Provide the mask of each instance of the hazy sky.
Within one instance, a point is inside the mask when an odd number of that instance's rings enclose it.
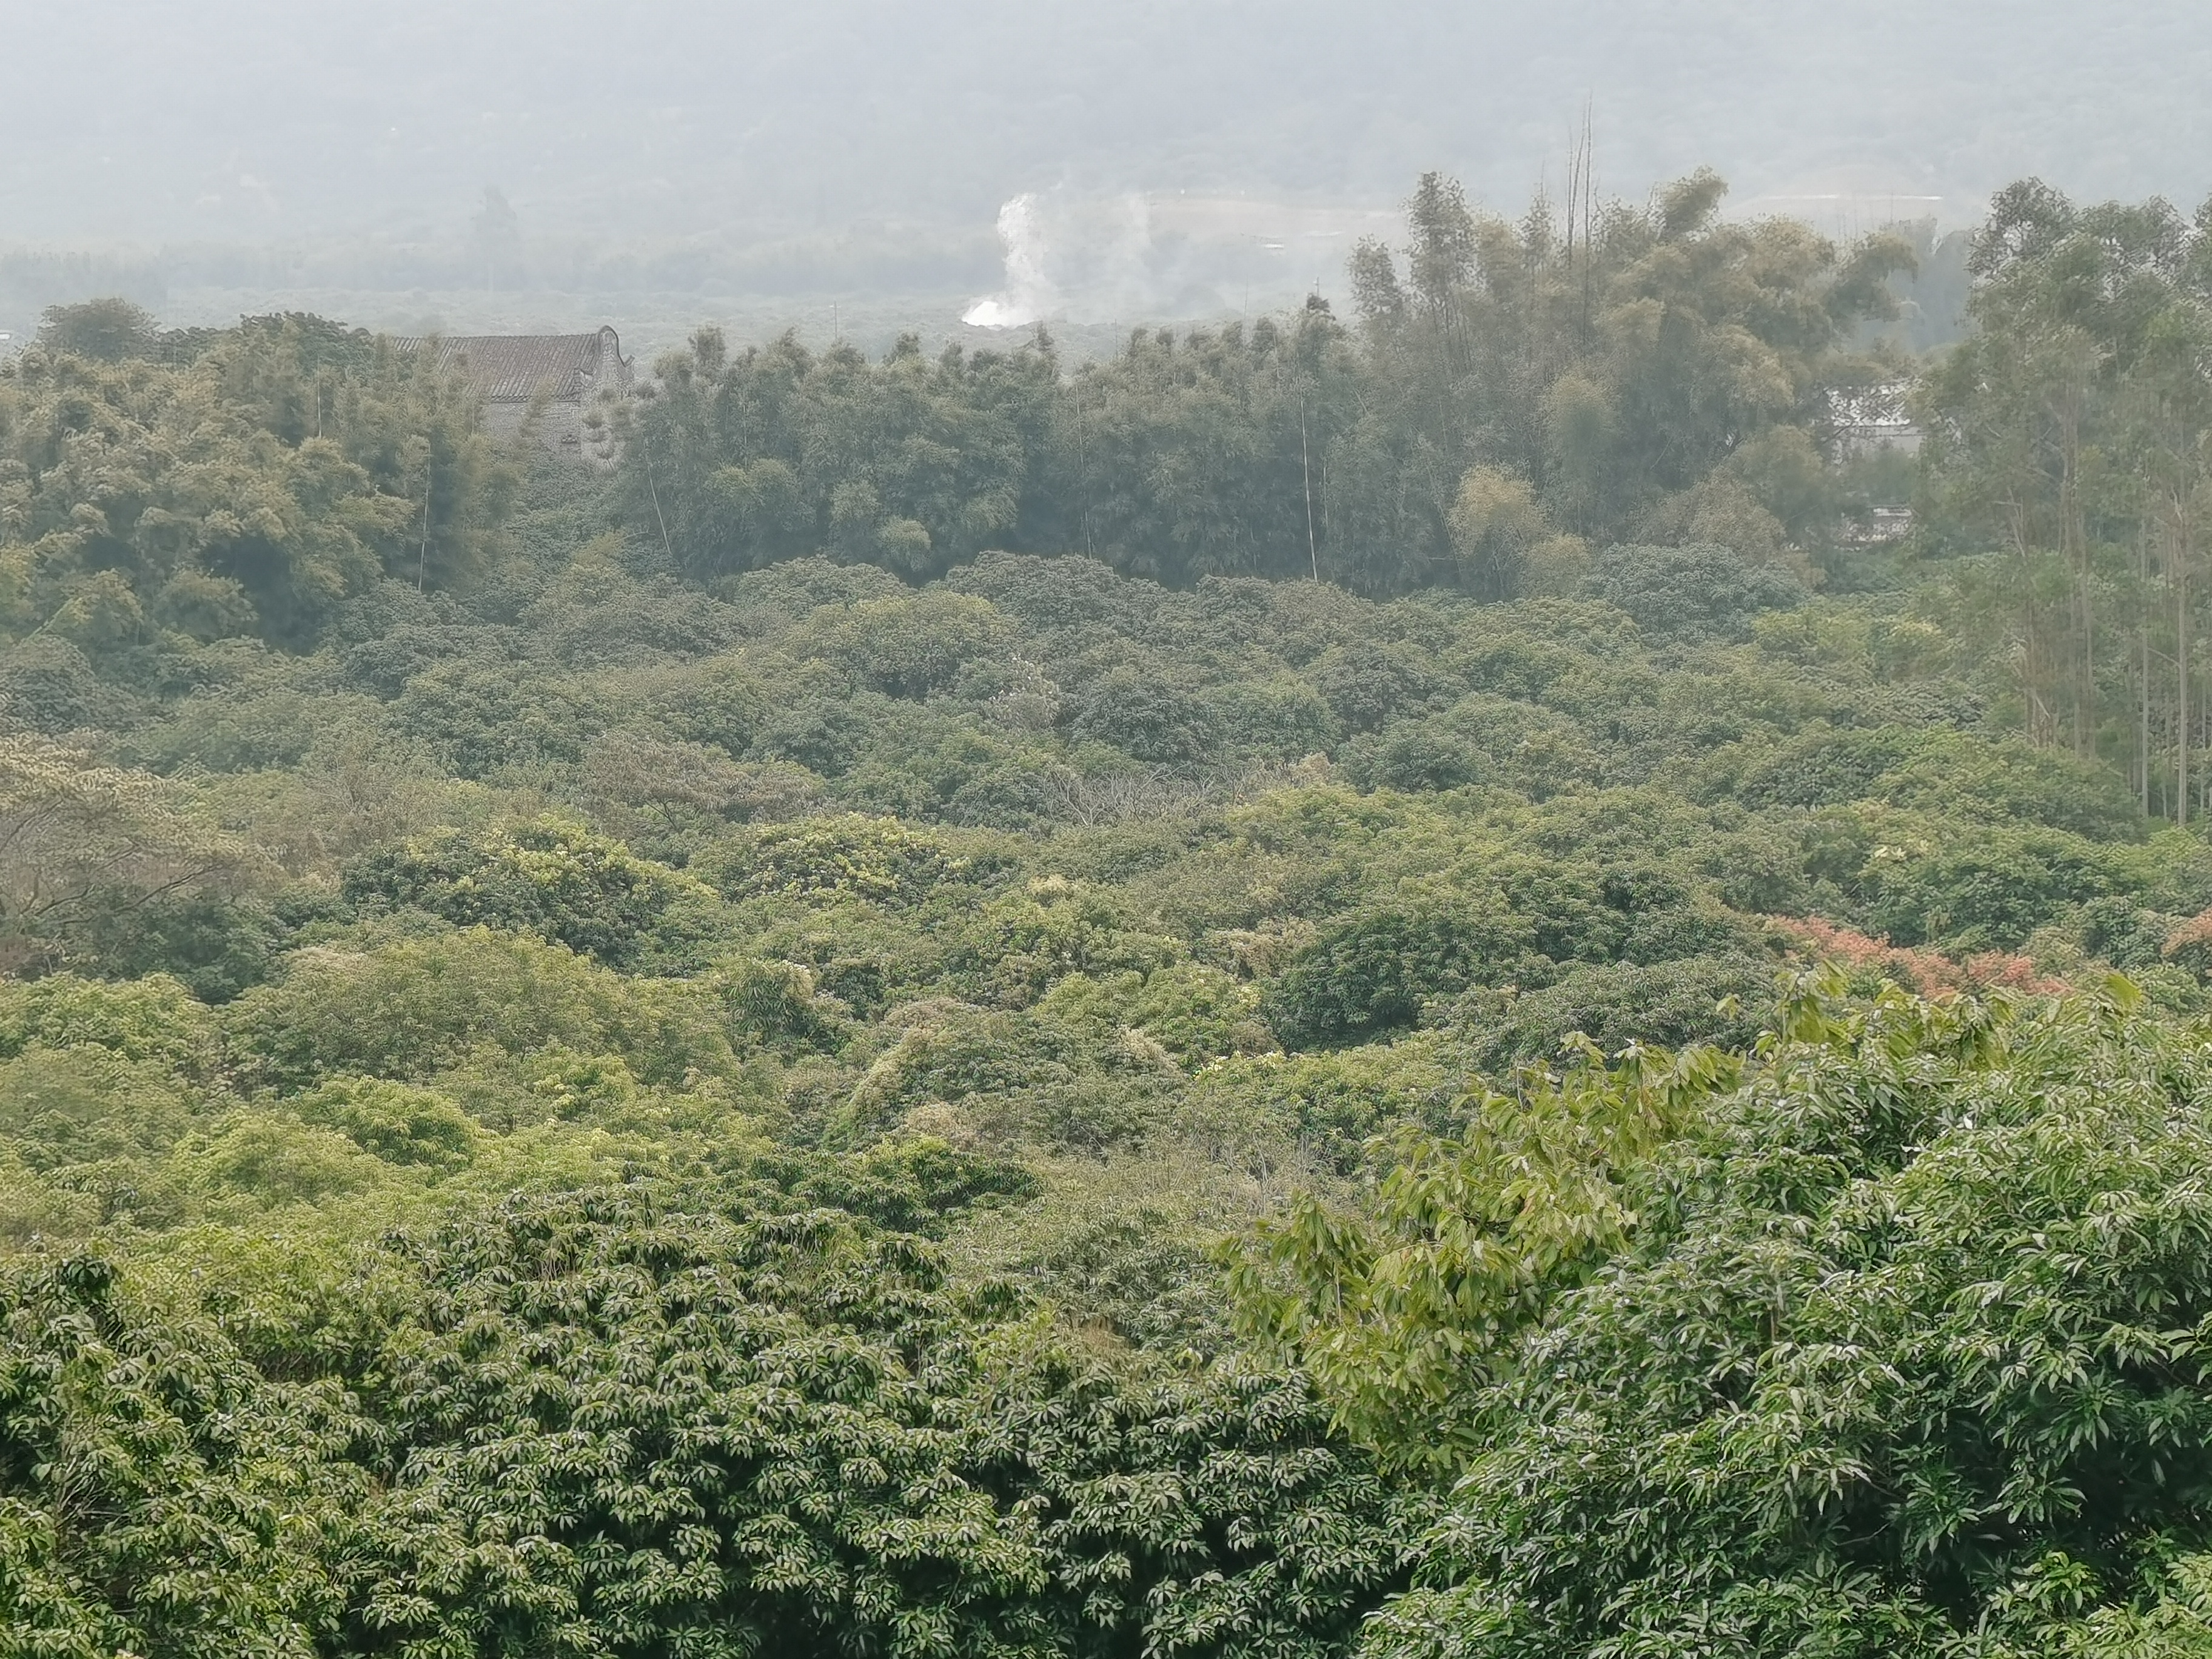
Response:
[[[2077,194],[2168,192],[2192,203],[2212,188],[2212,3],[2199,0],[386,0],[343,7],[283,0],[8,0],[0,41],[11,69],[0,108],[0,242],[286,240],[327,235],[457,236],[487,182],[501,185],[534,232],[738,238],[884,219],[984,228],[1021,191],[1245,192],[1355,204],[1395,200],[1421,167],[1444,167],[1504,205],[1559,163],[1583,99],[1594,104],[1601,182],[1639,198],[1652,179],[1710,161],[1731,177],[1738,202],[1771,193],[1943,196],[1957,215],[2006,179],[2036,171]]]

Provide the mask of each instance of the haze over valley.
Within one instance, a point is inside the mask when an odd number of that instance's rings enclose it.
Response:
[[[15,32],[16,88],[0,113],[0,326],[21,337],[45,305],[120,289],[176,325],[219,323],[243,312],[304,307],[410,331],[568,328],[617,315],[654,351],[708,319],[752,339],[790,324],[822,340],[843,329],[880,347],[905,325],[945,338],[1010,283],[999,225],[1020,199],[1048,311],[1099,347],[1132,323],[1255,314],[1318,289],[1340,300],[1349,245],[1395,213],[1417,173],[1441,167],[1498,210],[1514,213],[1540,183],[1558,192],[1588,112],[1600,191],[1640,201],[1656,183],[1711,165],[1731,181],[1731,213],[1794,212],[1836,234],[1893,220],[1963,226],[2011,179],[2040,173],[2081,197],[2194,196],[2212,24],[2183,0],[2080,10],[2043,4],[1623,3],[1620,0],[1449,7],[1398,0],[1363,7],[1042,3],[732,5],[660,0],[614,12],[566,0],[446,8],[406,0],[361,15],[240,0],[189,9],[94,0]],[[497,188],[513,219],[486,222],[485,187]]]

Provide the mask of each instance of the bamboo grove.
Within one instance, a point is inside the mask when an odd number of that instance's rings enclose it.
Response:
[[[2212,690],[2206,683],[2205,534],[2212,476],[2212,213],[2187,219],[2163,203],[2078,209],[2046,187],[2028,182],[2002,194],[1973,257],[1975,333],[1929,375],[1918,400],[1929,434],[1927,493],[1933,551],[1995,549],[1960,584],[1962,599],[2014,655],[2018,720],[2037,743],[2100,757],[2128,771],[2145,811],[2185,823],[2212,803]]]

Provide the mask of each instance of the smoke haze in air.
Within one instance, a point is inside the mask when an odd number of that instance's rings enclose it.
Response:
[[[1836,6],[1816,0],[1505,0],[1479,6],[1379,0],[1354,9],[1310,3],[813,0],[809,5],[662,0],[618,7],[554,0],[304,7],[277,0],[94,0],[16,15],[9,96],[0,111],[0,215],[11,238],[324,234],[458,222],[491,179],[528,211],[629,231],[698,232],[877,215],[985,222],[1025,189],[1261,190],[1358,197],[1401,193],[1418,167],[1450,167],[1479,192],[1517,196],[1558,152],[1586,95],[1597,108],[1608,173],[1621,185],[1710,162],[1753,197],[1838,167],[1865,168],[1887,187],[1972,196],[2026,171],[2063,172],[2077,194],[2185,188],[2208,125],[2195,94],[2212,70],[2212,12],[2193,0],[2143,0],[2088,9],[2039,0]]]
[[[2197,195],[2211,124],[2197,90],[2212,80],[2212,9],[2197,0],[2144,0],[2089,9],[2042,0],[1834,5],[1827,0],[1372,0],[1364,7],[1198,0],[970,0],[925,5],[884,0],[649,0],[620,8],[574,0],[390,0],[374,7],[302,7],[286,0],[90,0],[15,14],[9,97],[0,104],[0,246],[164,251],[149,290],[346,288],[465,292],[933,292],[980,320],[1121,317],[1146,306],[1223,309],[1336,282],[1348,245],[1431,167],[1456,173],[1476,198],[1515,211],[1547,175],[1555,185],[1583,110],[1593,112],[1599,187],[1640,198],[1653,182],[1710,164],[1731,179],[1733,208],[1832,217],[1969,219],[1993,187],[2037,173],[2078,196]],[[486,185],[514,204],[513,249],[483,245]],[[284,249],[264,270],[238,250]]]

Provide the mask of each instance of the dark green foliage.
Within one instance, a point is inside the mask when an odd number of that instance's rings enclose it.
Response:
[[[1070,733],[1079,740],[1100,743],[1124,750],[1136,760],[1172,766],[1191,766],[1206,757],[1213,745],[1208,712],[1201,700],[1169,678],[1134,665],[1117,665],[1085,686],[1077,701]]]
[[[48,734],[58,733],[94,724],[106,714],[117,709],[120,700],[100,684],[82,651],[70,641],[56,638],[36,638],[10,646],[4,660],[0,662],[0,709],[9,723]]]
[[[1331,924],[1267,990],[1264,1005],[1269,1023],[1292,1046],[1355,1041],[1418,1021],[1425,1006],[1480,985],[1507,991],[1548,984],[1576,963],[1656,964],[1698,957],[1729,942],[1735,927],[1723,916],[1697,908],[1680,884],[1662,872],[1625,870],[1605,874],[1553,867],[1510,872],[1490,905],[1446,894],[1423,894],[1364,910]]]
[[[953,1295],[929,1246],[827,1211],[668,1209],[634,1188],[513,1205],[362,1264],[387,1325],[313,1352],[312,1323],[255,1332],[258,1369],[216,1322],[185,1322],[121,1301],[108,1263],[92,1257],[15,1269],[5,1284],[0,1454],[10,1497],[0,1516],[0,1593],[19,1641],[167,1653],[402,1653],[463,1639],[477,1654],[537,1654],[550,1642],[614,1654],[800,1651],[880,1644],[887,1652],[1218,1653],[1337,1655],[1402,1571],[1397,1515],[1365,1458],[1328,1437],[1323,1415],[1295,1379],[1250,1370],[1113,1370],[1023,1323],[1007,1299]],[[95,1529],[69,1523],[83,1503],[103,1517]]]
[[[434,745],[447,757],[453,769],[464,777],[480,777],[507,767],[579,761],[589,739],[606,725],[606,716],[592,697],[570,678],[544,672],[518,673],[514,665],[465,660],[441,662],[410,678],[393,708],[395,722],[410,738]]]
[[[1661,635],[1694,639],[1710,636],[1741,637],[1757,612],[1802,605],[1807,594],[1802,582],[1787,569],[1753,564],[1730,548],[1711,544],[1694,544],[1678,547],[1618,546],[1606,550],[1594,560],[1587,582],[1589,594],[1623,609],[1644,629]]]
[[[1679,958],[1649,967],[1627,963],[1572,965],[1552,985],[1508,994],[1489,992],[1471,993],[1451,1010],[1455,1030],[1469,1041],[1476,1063],[1487,1072],[1501,1075],[1517,1064],[1555,1064],[1571,1036],[1579,1032],[1610,1054],[1638,1042],[1674,1048],[1694,1042],[1711,1042],[1731,1048],[1745,1048],[1757,1036],[1774,981],[1773,959],[1729,954]]]
[[[1264,1007],[1269,1024],[1294,1047],[1352,1041],[1417,1021],[1426,999],[1445,997],[1508,972],[1528,956],[1530,930],[1521,918],[1432,903],[1386,908],[1364,913],[1334,925],[1269,988]]]
[[[1450,732],[1425,725],[1401,726],[1378,741],[1349,746],[1346,757],[1346,775],[1359,787],[1389,788],[1405,792],[1450,789],[1487,778],[1492,769],[1486,757],[1472,744]]]
[[[390,576],[423,587],[451,588],[479,568],[516,477],[482,430],[466,390],[425,359],[312,317],[255,319],[191,350],[158,352],[135,308],[111,301],[65,309],[0,378],[0,435],[21,494],[7,533],[10,550],[40,548],[39,580],[8,605],[143,678],[204,644],[247,635],[296,647],[314,641],[346,600]]]
[[[1407,708],[1417,708],[1437,680],[1413,654],[1401,649],[1363,645],[1329,652],[1310,671],[1315,685],[1345,728],[1353,732],[1372,732]]]
[[[487,836],[451,834],[357,860],[345,871],[342,892],[356,907],[410,907],[429,912],[460,927],[486,925],[506,931],[533,933],[615,966],[629,962],[674,894],[670,873],[575,824],[543,819]]]
[[[46,308],[36,343],[50,350],[110,362],[154,354],[157,336],[155,319],[146,310],[125,299],[109,298]]]
[[[149,898],[127,892],[106,894],[88,909],[72,955],[73,965],[109,978],[137,979],[157,973],[173,975],[203,1001],[222,1004],[267,978],[291,929],[267,902],[255,898],[227,898],[210,892]]]
[[[1861,880],[1867,891],[1866,913],[1873,927],[1905,945],[1951,939],[1975,949],[2013,947],[2023,943],[2038,924],[2067,906],[2096,899],[2132,885],[2124,866],[2118,866],[2094,844],[2054,830],[1990,829],[1944,846],[1887,855],[1877,847]]]
[[[1916,751],[1918,735],[1901,726],[1834,729],[1822,723],[1753,757],[1735,776],[1727,793],[1747,805],[1816,806],[1840,804],[1869,797],[1877,781]]]
[[[2175,928],[2174,919],[2136,904],[2126,897],[2115,896],[2092,899],[2080,908],[2084,949],[2128,973],[2135,973],[2157,966],[2164,956],[2166,942]]]

